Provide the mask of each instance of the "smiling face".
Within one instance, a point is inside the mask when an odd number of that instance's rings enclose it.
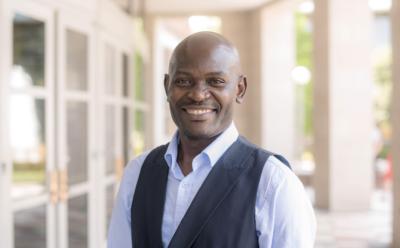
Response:
[[[236,50],[230,45],[220,36],[213,33],[208,33],[205,32],[192,35],[179,44],[172,57],[170,65],[169,75],[166,75],[164,83],[172,117],[179,130],[181,136],[193,140],[214,138],[226,129],[232,121],[234,101],[241,102],[246,89],[246,78],[240,74],[240,65],[238,56]]]

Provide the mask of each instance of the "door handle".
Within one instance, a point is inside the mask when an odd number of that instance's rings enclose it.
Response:
[[[115,169],[116,177],[118,181],[121,181],[123,173],[124,167],[124,160],[123,158],[119,158],[115,160]]]
[[[57,171],[53,171],[51,172],[50,173],[50,199],[52,204],[56,204],[58,202],[59,196],[59,179]]]
[[[65,202],[67,201],[68,197],[68,189],[69,191],[68,182],[68,176],[67,169],[64,169],[59,171],[60,185],[59,195],[60,201]]]

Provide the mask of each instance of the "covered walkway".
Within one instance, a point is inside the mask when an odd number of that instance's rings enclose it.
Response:
[[[124,167],[128,161],[145,150],[168,141],[175,129],[164,97],[163,80],[172,50],[179,40],[193,32],[204,30],[220,32],[237,46],[249,84],[244,103],[235,110],[235,123],[242,134],[261,147],[281,153],[291,161],[296,172],[310,190],[319,223],[316,247],[387,247],[400,248],[400,0],[275,0],[57,0],[0,0],[0,245],[5,248],[44,248],[105,247],[108,221]],[[384,60],[379,74],[371,66],[372,49],[378,43],[385,46],[379,51]],[[375,131],[383,121],[383,128],[378,136]],[[378,104],[381,108],[377,118],[374,110]],[[382,142],[376,150],[376,136]],[[377,165],[378,158],[385,162]]]

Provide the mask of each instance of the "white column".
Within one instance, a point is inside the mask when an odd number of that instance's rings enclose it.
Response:
[[[12,52],[11,35],[11,20],[10,0],[0,0],[0,60],[0,224],[0,243],[2,247],[11,248],[13,243],[12,230],[12,217],[10,193],[11,189],[10,187],[11,183],[11,168],[8,149],[8,136],[7,127],[8,121],[7,117],[8,109],[8,83],[9,73],[11,69],[11,56]]]
[[[368,1],[362,0],[322,0],[315,1],[314,22],[314,131],[314,151],[316,166],[314,181],[317,207],[335,210],[363,210],[369,208],[372,185],[372,166],[373,156],[371,135],[373,126],[372,105],[372,85],[370,61],[371,20],[372,16],[368,6]]]
[[[242,69],[247,78],[248,86],[244,100],[242,104],[235,104],[234,120],[239,132],[252,142],[258,145],[261,145],[260,131],[261,121],[260,107],[261,103],[261,95],[260,90],[261,86],[260,77],[261,72],[260,67],[261,62],[259,56],[261,49],[259,38],[261,23],[258,10],[250,12],[232,12],[221,14],[222,26],[221,31],[222,35],[232,42],[239,51]]]
[[[392,69],[393,71],[393,83],[392,108],[393,140],[392,145],[393,167],[394,176],[393,177],[394,182],[393,187],[393,198],[394,202],[393,209],[393,243],[392,247],[400,247],[400,0],[392,0],[392,22],[393,65]]]
[[[294,85],[291,79],[291,72],[295,65],[295,38],[294,1],[278,1],[266,6],[261,13],[261,63],[261,130],[262,146],[269,150],[282,154],[288,159],[293,161],[294,153],[295,130],[294,113]]]

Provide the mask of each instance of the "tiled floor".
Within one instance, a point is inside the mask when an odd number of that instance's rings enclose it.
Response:
[[[388,192],[375,192],[371,204],[371,210],[363,212],[329,212],[317,210],[316,211],[318,225],[316,245],[317,248],[389,248],[392,237],[392,203],[391,194]]]
[[[372,198],[370,211],[360,212],[331,212],[316,210],[318,225],[316,244],[315,248],[389,248],[392,237],[392,201],[390,192],[375,192]],[[43,247],[46,237],[44,232],[46,223],[44,208],[36,208],[25,212],[21,212],[14,216],[16,225],[15,234],[16,240],[16,247]],[[75,242],[86,242],[86,233],[78,230],[85,228],[85,223],[81,223],[86,219],[86,205],[82,205],[83,201],[75,206],[73,211],[68,217],[74,224],[72,230],[76,232],[70,232],[71,236],[69,237],[70,243]],[[85,247],[83,246],[75,245],[71,247]],[[312,196],[312,191],[310,190],[310,196]]]

